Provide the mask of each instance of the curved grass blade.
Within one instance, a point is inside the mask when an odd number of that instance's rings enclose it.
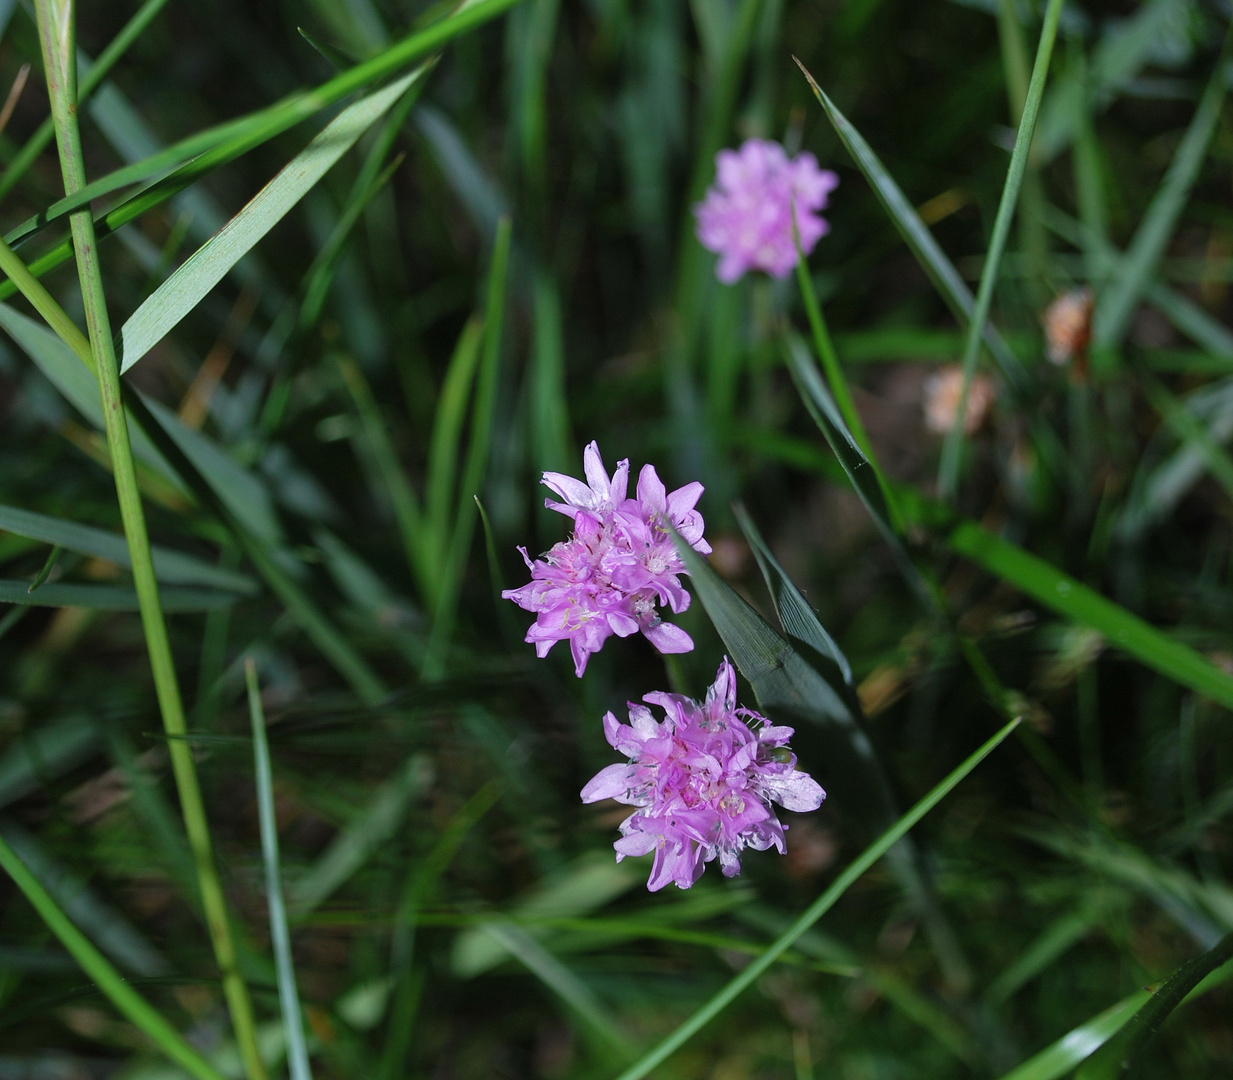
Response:
[[[1096,357],[1110,357],[1126,332],[1133,314],[1168,245],[1205,157],[1217,124],[1233,70],[1230,55],[1233,50],[1233,23],[1230,24],[1216,67],[1184,136],[1173,157],[1162,184],[1153,199],[1111,281],[1099,298],[1092,325],[1093,344]]]
[[[984,329],[987,324],[993,293],[1027,165],[1037,118],[1049,68],[1063,0],[1050,0],[1045,14],[1031,77],[981,276],[962,361],[963,380],[953,422],[943,444],[938,477],[938,492],[943,502],[954,499],[958,484],[970,386],[975,373]]]
[[[274,949],[279,995],[291,1080],[311,1080],[312,1076],[304,1034],[301,1005],[297,989],[281,881],[277,827],[275,817],[272,774],[264,714],[254,661],[247,657],[245,669],[253,742],[256,784],[263,859],[265,870],[272,945]]]
[[[975,300],[963,279],[938,244],[913,207],[867,142],[821,89],[800,60],[794,57],[835,130],[922,268],[960,323],[967,326],[973,318]],[[986,325],[983,329],[983,340],[996,362],[1003,377],[1013,385],[1022,384],[1023,378],[1020,362],[994,327]]]
[[[1149,668],[1216,701],[1227,708],[1233,708],[1233,677],[1191,648],[1175,640],[1137,616],[1038,557],[970,521],[956,521],[949,511],[904,485],[898,489],[900,503],[910,521],[939,530],[942,541],[954,552],[970,559],[1049,608],[1071,620],[1098,629],[1110,643],[1132,655]]]
[[[0,865],[35,908],[39,915],[92,980],[126,1018],[145,1034],[162,1053],[199,1080],[225,1080],[147,1001],[134,991],[112,965],[74,925],[4,839],[0,835]]]
[[[425,65],[344,110],[230,221],[198,250],[147,298],[120,329],[121,373],[128,371],[212,290],[234,265],[257,244],[426,70]]]
[[[0,504],[0,530],[5,531],[127,567],[131,564],[126,542],[122,535],[75,522]],[[214,566],[196,558],[170,549],[154,546],[152,551],[156,574],[160,581],[173,584],[210,586],[246,594],[256,592],[256,583],[246,576]]]
[[[677,1050],[720,1013],[751,985],[840,899],[852,885],[900,840],[938,803],[1006,739],[1018,724],[1016,719],[1007,724],[962,763],[859,856],[813,904],[758,958],[732,979],[729,984],[666,1039],[632,1066],[619,1075],[618,1080],[640,1080]]]
[[[1115,1080],[1120,1076],[1129,1080],[1137,1074],[1141,1056],[1154,1035],[1168,1017],[1199,984],[1202,980],[1233,959],[1233,934],[1228,934],[1212,948],[1186,962],[1164,981],[1143,1006],[1136,1011],[1124,1028],[1084,1065],[1076,1075],[1076,1080]]]
[[[887,500],[883,481],[848,429],[803,340],[790,330],[784,337],[785,354],[791,371],[807,407],[821,430],[850,480],[854,489],[889,543],[898,548],[898,523]]]
[[[0,835],[76,926],[95,942],[112,961],[136,975],[149,978],[168,975],[171,969],[166,960],[124,916],[105,902],[87,883],[69,870],[32,835],[12,820],[0,821]]]

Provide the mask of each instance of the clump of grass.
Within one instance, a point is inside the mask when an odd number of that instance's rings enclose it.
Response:
[[[45,0],[0,11],[0,213],[0,813],[0,1076],[301,1077],[984,1076],[1016,1080],[1228,1073],[1233,781],[1229,600],[1233,337],[1228,274],[1228,13],[1197,0],[1118,5],[717,0],[704,4],[474,0],[453,4],[321,0],[292,19],[230,3],[145,4],[124,14]],[[610,759],[599,717],[657,687],[697,697],[725,651],[744,675],[742,699],[796,730],[792,748],[830,794],[819,813],[791,816],[787,856],[747,854],[740,876],[649,895],[638,866],[612,860],[610,807],[580,805],[579,787]],[[524,572],[515,545],[547,551],[564,533],[534,491],[540,471],[571,471],[591,438],[613,457],[654,461],[671,488],[700,478],[711,560],[679,544],[694,604],[676,617],[697,648],[663,658],[639,636],[608,641],[578,680],[561,649],[538,661],[503,590]],[[833,229],[785,280],[755,274],[721,285],[693,227],[718,151],[752,136],[810,151],[842,178],[826,212]],[[957,362],[959,391],[943,439],[923,427],[926,377]],[[977,375],[993,387],[993,407],[971,421],[963,404]]]

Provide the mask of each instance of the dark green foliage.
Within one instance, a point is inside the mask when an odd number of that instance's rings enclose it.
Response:
[[[261,1039],[283,1046],[258,809],[276,822],[291,949],[313,1077],[611,1079],[670,1036],[814,906],[826,915],[651,1075],[667,1077],[1012,1080],[1115,1076],[1128,1057],[1140,1075],[1215,1080],[1233,1072],[1233,881],[1233,459],[1233,201],[1228,0],[1068,1],[978,362],[999,395],[983,426],[964,437],[955,499],[934,499],[941,440],[921,419],[927,377],[961,358],[1046,5],[1035,0],[487,0],[447,24],[452,4],[410,0],[315,0],[303,3],[81,4],[77,44],[109,64],[106,80],[82,78],[87,190],[64,200],[32,14],[0,2],[0,94],[33,65],[0,141],[0,231],[70,317],[84,322],[66,226],[71,209],[93,210],[145,506],[217,862]],[[166,1054],[195,1054],[240,1075],[163,731],[92,376],[10,282],[0,282],[0,861],[34,876],[0,874],[0,1076],[179,1078]],[[792,749],[831,794],[817,814],[789,815],[788,856],[750,853],[732,882],[712,868],[690,892],[646,893],[644,860],[613,861],[617,808],[579,804],[580,787],[611,759],[600,718],[655,689],[701,695],[726,649],[746,676],[741,700],[797,727]],[[607,461],[654,462],[670,488],[700,478],[712,560],[695,564],[692,608],[677,619],[698,648],[665,661],[640,637],[611,639],[578,681],[563,644],[541,662],[521,639],[531,617],[498,596],[527,577],[515,545],[546,551],[569,526],[542,506],[541,470],[576,473],[591,438]],[[752,136],[777,139],[841,174],[803,284],[826,314],[814,320],[793,279],[720,285],[692,227],[718,149]],[[847,891],[826,893],[874,839],[1013,718],[1019,729]],[[1094,289],[1094,343],[1065,367],[1048,363],[1042,313],[1052,297],[1083,284]],[[244,661],[254,661],[270,742],[255,774]],[[282,169],[324,161],[327,123],[354,143],[303,193]],[[813,355],[831,349],[865,431],[854,430]],[[291,203],[275,221],[238,215],[266,185]],[[185,1052],[142,1025],[142,1001],[188,1042]],[[65,951],[51,904],[85,937]],[[420,76],[385,99],[371,97],[424,63]]]

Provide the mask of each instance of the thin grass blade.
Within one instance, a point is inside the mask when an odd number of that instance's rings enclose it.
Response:
[[[1217,124],[1233,72],[1230,55],[1233,50],[1233,26],[1231,22],[1214,72],[1206,88],[1193,118],[1173,157],[1163,182],[1155,195],[1109,285],[1099,298],[1093,320],[1092,333],[1095,357],[1109,356],[1124,336],[1132,316],[1168,245],[1205,157]]]
[[[272,942],[274,950],[281,1011],[287,1044],[288,1067],[292,1080],[312,1080],[303,1027],[302,1010],[297,989],[286,914],[283,898],[272,774],[263,706],[254,662],[249,657],[244,664],[252,731],[260,829]]]
[[[943,444],[938,476],[938,493],[943,502],[955,498],[958,485],[970,387],[974,376],[1000,266],[1027,166],[1038,114],[1050,63],[1063,0],[1051,0],[1046,10],[1031,77],[978,289],[962,363],[963,380],[952,424]]]
[[[74,925],[4,839],[0,835],[0,865],[35,908],[39,915],[100,990],[128,1020],[147,1036],[158,1050],[199,1080],[225,1080],[222,1074],[201,1057],[195,1049],[143,998],[134,991],[116,969]]]
[[[909,201],[867,142],[821,89],[797,58],[797,63],[839,137],[866,179],[909,248],[959,322],[966,327],[973,318],[975,300],[962,277],[942,250]],[[1013,386],[1024,382],[1020,362],[995,329],[986,325],[983,329],[983,341],[998,365],[1001,375]]]
[[[401,825],[413,799],[422,792],[431,781],[431,768],[426,758],[415,756],[407,760],[400,770],[380,788],[372,799],[332,842],[305,875],[288,889],[288,908],[293,917],[301,919],[315,909],[355,874],[378,849],[391,838]]]

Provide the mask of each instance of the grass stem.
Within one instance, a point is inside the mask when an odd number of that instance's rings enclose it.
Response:
[[[210,834],[190,744],[184,739],[187,726],[159,592],[139,490],[107,308],[92,216],[85,208],[70,218],[95,373],[99,382],[108,445],[160,711],[169,740],[168,748],[202,896],[203,908],[248,1080],[265,1080],[266,1072],[258,1054],[251,1002],[239,972],[223,893],[214,862]],[[66,195],[85,186],[85,171],[78,124],[76,88],[75,9],[72,0],[37,0],[37,19]]]

